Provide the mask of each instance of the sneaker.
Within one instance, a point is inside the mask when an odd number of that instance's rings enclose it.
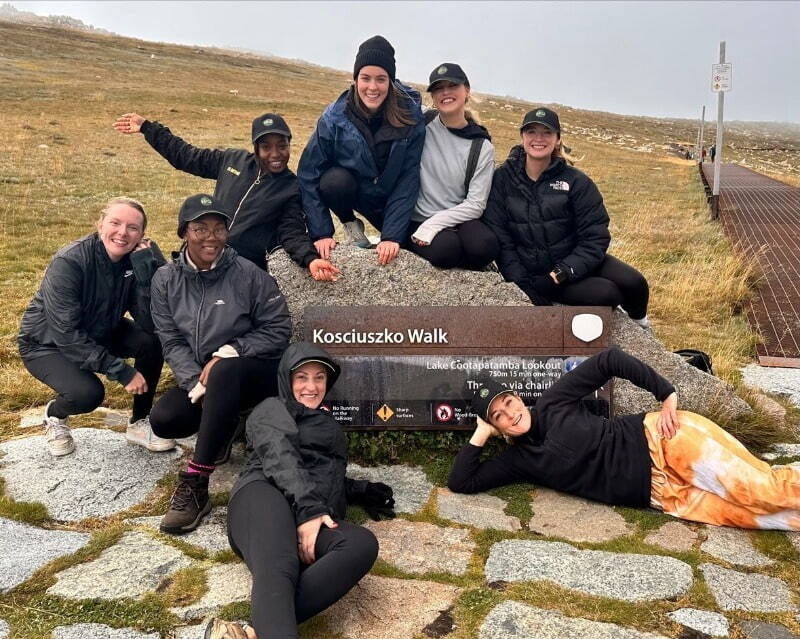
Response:
[[[208,624],[205,631],[203,639],[247,639],[248,636],[245,630],[248,624],[242,624],[235,622],[225,621],[214,617]]]
[[[365,234],[365,226],[362,220],[357,218],[354,220],[343,224],[344,231],[349,244],[354,245],[360,248],[374,248],[373,244]]]
[[[160,522],[160,530],[165,533],[177,535],[183,534],[193,531],[199,526],[203,517],[211,511],[211,503],[208,492],[209,477],[203,474],[180,471],[179,476],[179,483],[172,496],[170,508]]]
[[[45,429],[45,437],[49,451],[53,457],[64,456],[74,452],[75,446],[68,423],[68,418],[60,418],[48,415],[49,406],[53,403],[52,401],[47,404],[43,419],[43,425]]]
[[[128,424],[125,437],[128,442],[136,444],[154,452],[161,452],[170,450],[176,447],[176,443],[174,439],[167,439],[156,436],[153,432],[148,416]]]

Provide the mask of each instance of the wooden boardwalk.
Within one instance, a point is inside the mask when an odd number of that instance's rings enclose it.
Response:
[[[800,367],[800,190],[735,164],[723,164],[721,168],[719,217],[727,235],[738,249],[749,259],[756,261],[759,278],[756,295],[751,299],[747,316],[762,338],[757,348],[759,363],[765,366]],[[702,167],[708,185],[713,185],[713,165],[705,162]]]

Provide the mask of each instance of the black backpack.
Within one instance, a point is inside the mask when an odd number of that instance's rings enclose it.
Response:
[[[477,165],[484,138],[476,138],[472,140],[468,157],[464,184],[465,192],[468,193],[471,180],[474,175]],[[434,109],[429,109],[424,113],[424,117],[426,126],[432,122],[438,115],[438,110]]]
[[[681,356],[686,362],[704,372],[714,375],[712,365],[712,359],[708,354],[702,351],[693,349],[682,349],[674,352]]]

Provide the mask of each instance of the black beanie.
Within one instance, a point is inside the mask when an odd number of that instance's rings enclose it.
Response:
[[[382,36],[376,35],[363,42],[359,47],[354,66],[353,78],[356,79],[361,68],[372,65],[380,67],[387,71],[391,81],[395,81],[396,65],[395,67],[394,49],[390,43]]]

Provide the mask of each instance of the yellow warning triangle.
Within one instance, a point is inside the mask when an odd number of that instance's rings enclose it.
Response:
[[[377,416],[385,422],[389,420],[394,414],[394,412],[388,405],[384,404],[377,412]]]

